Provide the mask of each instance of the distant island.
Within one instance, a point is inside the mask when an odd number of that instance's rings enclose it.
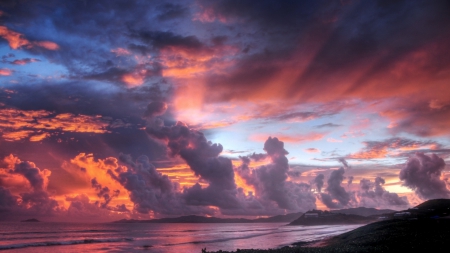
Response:
[[[30,219],[20,221],[22,222],[40,222],[40,221],[34,218]]]
[[[124,219],[112,222],[115,223],[255,223],[278,222],[283,222],[288,223],[300,217],[304,213],[290,213],[292,214],[280,215],[274,216],[266,218],[248,219],[242,218],[225,218],[207,217],[194,215],[184,216],[173,218],[167,218],[144,220]]]

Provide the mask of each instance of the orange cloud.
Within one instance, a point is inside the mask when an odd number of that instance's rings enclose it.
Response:
[[[39,134],[31,136],[29,140],[33,142],[37,142],[42,140],[50,136],[50,134],[48,133],[41,133],[43,134]]]
[[[59,45],[53,42],[49,41],[42,41],[38,42],[33,42],[34,45],[44,48],[48,50],[58,50],[60,48]]]
[[[59,47],[56,43],[48,41],[42,41],[30,42],[30,41],[26,39],[24,35],[14,31],[10,30],[5,26],[0,26],[0,37],[1,37],[8,41],[9,45],[12,49],[18,49],[22,47],[32,48],[33,46],[37,46],[50,50],[57,50],[60,48]]]
[[[90,199],[101,200],[97,195],[96,191],[91,185],[91,179],[96,178],[97,182],[103,186],[108,187],[111,191],[116,190],[120,190],[120,194],[110,202],[113,205],[120,204],[124,204],[131,210],[134,204],[129,200],[128,191],[116,181],[112,179],[110,175],[107,174],[107,170],[126,169],[118,164],[118,159],[111,157],[103,159],[95,159],[93,154],[80,153],[74,158],[69,161],[71,162],[65,162],[62,167],[66,171],[72,175],[79,183],[75,185],[66,185],[62,186],[66,191],[73,192],[71,195],[77,194],[75,195],[83,194],[88,195]],[[66,203],[67,206],[70,203]]]
[[[2,178],[2,184],[4,183],[6,187],[13,191],[13,193],[17,193],[29,191],[32,188],[30,184],[28,179],[25,178],[25,176],[18,174],[13,174],[9,172],[14,169],[14,167],[22,162],[19,158],[11,154],[3,158],[3,163],[7,166],[4,168],[0,168],[0,178]],[[49,182],[49,176],[51,175],[51,171],[47,169],[42,169],[37,168],[33,162],[28,162],[32,168],[36,168],[38,173],[43,180],[43,190],[46,190]]]
[[[195,174],[187,165],[183,164],[178,164],[180,165],[174,165],[170,167],[164,167],[155,169],[162,174],[168,176],[171,181],[179,183],[182,187],[190,187],[197,183],[198,183],[204,187],[208,186],[209,185],[202,182],[199,182],[199,177],[195,175]]]
[[[32,134],[34,133],[34,131],[26,130],[18,130],[20,131],[4,132],[3,131],[2,137],[7,141],[17,141],[26,138]]]
[[[10,76],[12,73],[13,72],[9,69],[0,69],[0,76]]]
[[[126,83],[129,88],[130,86],[130,88],[142,85],[144,81],[145,75],[142,75],[138,73],[127,73],[129,74],[124,74],[122,77],[122,81]]]
[[[12,49],[17,49],[23,46],[27,46],[31,44],[27,39],[26,40],[22,34],[21,34],[8,29],[8,28],[4,26],[0,26],[0,37],[1,37],[8,41],[9,45]]]
[[[349,155],[348,158],[357,159],[370,159],[385,158],[389,153],[386,147],[379,149],[373,149],[366,151],[361,152]]]
[[[30,138],[30,141],[39,141],[51,135],[47,133],[41,133],[42,130],[56,130],[68,132],[95,133],[107,133],[106,127],[109,125],[109,122],[100,116],[76,115],[68,113],[56,114],[43,110],[35,111],[31,110],[29,111],[14,109],[0,109],[0,129],[3,133],[3,138],[8,141],[13,141],[22,139],[30,136],[36,134]]]

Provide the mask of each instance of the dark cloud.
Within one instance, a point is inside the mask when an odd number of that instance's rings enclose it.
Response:
[[[358,96],[372,98],[404,94],[405,87],[414,87],[413,91],[418,91],[420,87],[414,84],[413,76],[421,78],[423,74],[432,76],[448,68],[450,61],[441,58],[438,54],[432,53],[430,58],[425,61],[424,72],[414,71],[399,76],[392,73],[392,69],[398,66],[405,58],[431,44],[436,43],[446,51],[450,50],[448,46],[450,26],[449,17],[446,11],[449,7],[447,1],[437,1],[426,5],[420,1],[401,2],[391,5],[379,5],[374,2],[369,3],[356,1],[344,5],[336,1],[285,1],[281,3],[270,1],[262,1],[257,7],[250,1],[202,1],[201,5],[206,9],[212,9],[217,17],[222,17],[238,23],[244,21],[257,31],[264,30],[265,33],[247,34],[263,42],[258,43],[250,39],[256,47],[252,54],[242,58],[227,74],[212,76],[211,81],[217,90],[217,100],[227,100],[233,98],[245,99],[251,97],[255,88],[272,88],[270,80],[281,78],[287,69],[300,70],[298,75],[289,76],[284,91],[273,95],[287,98],[300,97],[306,100],[327,100]],[[386,93],[374,88],[372,81],[380,78],[385,80]],[[292,55],[301,55],[305,62],[300,61]],[[281,37],[285,38],[282,46],[276,38]],[[339,82],[332,87],[327,84]],[[392,87],[391,83],[397,83],[396,88]],[[420,28],[410,24],[421,24]],[[369,62],[370,66],[360,69]],[[431,50],[438,53],[443,50]],[[358,75],[361,71],[366,74]]]
[[[422,153],[416,153],[414,156],[410,157],[400,172],[399,177],[403,182],[403,185],[415,191],[418,196],[423,199],[444,198],[448,198],[450,195],[450,191],[447,189],[445,181],[441,179],[441,174],[446,165],[443,159],[434,154],[429,156]]]
[[[162,12],[157,16],[158,20],[165,21],[182,18],[187,16],[189,12],[188,8],[179,4],[165,3],[156,8]]]
[[[45,174],[41,173],[40,169],[36,167],[34,163],[27,162],[26,160],[15,165],[14,170],[11,172],[23,175],[29,182],[35,191],[43,191],[45,186],[45,181],[47,181],[47,176],[49,175],[43,175]]]
[[[347,186],[350,186],[352,184],[354,177],[353,176],[349,176],[347,182]]]
[[[170,127],[164,126],[161,120],[155,119],[151,126],[147,126],[147,132],[152,136],[159,139],[165,140],[170,151],[173,156],[180,156],[199,177],[209,183],[209,187],[203,188],[198,184],[184,191],[185,197],[188,204],[195,205],[202,205],[200,206],[214,205],[224,209],[235,209],[240,207],[237,197],[236,199],[237,189],[234,179],[234,173],[231,160],[227,158],[219,156],[223,149],[220,144],[213,144],[205,138],[204,134],[198,131],[190,129],[183,123],[179,122],[175,125]]]
[[[238,172],[242,178],[243,177],[247,184],[249,184],[255,187],[257,198],[263,203],[270,201],[275,202],[278,208],[296,211],[304,211],[315,208],[315,198],[310,191],[311,187],[310,185],[303,183],[297,183],[287,180],[289,172],[289,165],[286,156],[288,153],[284,148],[284,143],[275,138],[269,137],[264,144],[264,150],[267,152],[267,156],[271,159],[271,163],[251,170],[248,166],[251,156],[246,158],[242,158],[243,164],[238,168]]]
[[[154,101],[149,104],[148,103],[147,109],[144,113],[145,118],[146,117],[150,117],[159,116],[165,113],[167,109],[168,108],[166,103]]]
[[[320,194],[322,188],[324,184],[324,175],[322,174],[320,174],[315,177],[314,181],[313,181],[317,188],[317,190]]]
[[[131,36],[138,39],[147,44],[152,46],[156,49],[160,49],[168,47],[175,47],[187,50],[198,51],[204,48],[205,45],[195,36],[191,35],[187,36],[178,35],[171,32],[141,30],[140,30],[138,31],[131,31]]]
[[[177,183],[173,183],[167,176],[157,172],[155,167],[151,164],[146,156],[141,156],[134,162],[130,155],[121,155],[120,160],[127,165],[127,170],[116,169],[115,171],[109,170],[108,172],[111,176],[128,190],[130,195],[130,199],[134,204],[134,210],[140,213],[146,214],[152,211],[158,214],[172,215],[177,214],[190,214],[196,212],[202,213],[198,210],[191,209],[185,205],[181,197],[179,186]]]
[[[326,193],[322,193],[321,196],[322,201],[327,207],[332,208],[338,208],[347,206],[351,200],[351,196],[341,185],[341,184],[345,177],[344,176],[345,171],[343,167],[342,167],[337,170],[332,171],[327,182]]]
[[[13,196],[10,191],[6,188],[2,186],[0,186],[0,219],[4,219],[8,217],[8,214],[16,209],[18,205],[17,202],[17,197]]]
[[[347,162],[344,158],[340,158],[338,159],[340,163],[341,162],[345,169],[348,169],[349,167],[348,163]]]
[[[342,126],[342,125],[331,123],[327,123],[325,124],[317,125],[316,128],[333,128]]]

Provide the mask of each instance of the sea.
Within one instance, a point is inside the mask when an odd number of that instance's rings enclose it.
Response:
[[[361,225],[306,226],[289,226],[284,223],[213,223],[201,224],[183,223],[171,224],[163,223],[159,224],[141,223],[65,223],[43,222],[0,222],[0,251],[5,252],[30,252],[37,253],[60,252],[64,253],[87,252],[154,252],[158,253],[169,252],[191,252],[200,253],[204,247],[208,251],[247,249],[264,249],[284,247],[300,241],[312,241],[319,240],[355,229]]]

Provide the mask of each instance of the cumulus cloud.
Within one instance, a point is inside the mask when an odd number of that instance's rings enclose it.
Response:
[[[276,138],[269,137],[264,144],[264,149],[272,163],[252,169],[248,167],[250,157],[243,159],[243,165],[237,171],[247,184],[252,185],[255,189],[257,198],[262,203],[272,202],[276,203],[276,207],[280,209],[286,209],[294,211],[304,211],[315,208],[315,196],[310,192],[311,186],[305,183],[296,183],[291,181],[287,181],[288,177],[289,167],[288,160],[286,156],[288,153],[284,148],[284,143]]]
[[[234,173],[231,160],[227,158],[219,156],[223,149],[222,145],[212,143],[206,139],[203,133],[189,128],[183,122],[177,122],[176,125],[169,127],[165,126],[161,120],[155,119],[152,125],[147,127],[147,132],[154,137],[166,141],[169,149],[172,156],[179,156],[187,163],[197,176],[209,183],[208,187],[204,188],[197,184],[190,188],[185,190],[184,195],[187,202],[192,205],[206,206],[213,205],[225,209],[239,208],[239,202],[236,197],[237,189],[234,179]]]
[[[403,185],[415,191],[418,196],[423,199],[444,198],[448,198],[450,195],[450,191],[447,189],[445,181],[441,179],[442,172],[445,168],[445,161],[441,158],[434,154],[428,155],[421,153],[416,153],[414,156],[410,157],[400,172],[399,177],[403,182]]]
[[[4,159],[4,162],[8,167],[0,169],[0,174],[2,174],[6,171],[11,174],[21,176],[27,181],[18,181],[19,184],[27,183],[32,187],[27,189],[27,187],[20,184],[18,189],[15,189],[20,191],[17,195],[13,195],[7,188],[3,187],[4,182],[0,180],[0,206],[3,214],[1,218],[7,219],[10,218],[18,218],[33,215],[33,217],[51,217],[57,215],[61,212],[62,208],[58,205],[57,201],[52,198],[46,190],[48,182],[48,176],[50,176],[50,171],[45,169],[41,171],[33,162],[23,161],[11,155]],[[13,176],[6,179],[16,180]]]
[[[327,207],[332,208],[338,208],[347,206],[351,200],[351,195],[345,189],[341,184],[345,177],[344,176],[345,171],[343,167],[342,167],[337,170],[332,171],[327,182],[326,193],[322,193],[321,196],[322,201]]]
[[[121,184],[124,188],[128,190],[130,199],[134,204],[134,210],[139,213],[146,214],[152,213],[156,215],[160,215],[191,214],[195,213],[200,214],[213,214],[215,211],[207,207],[203,208],[191,207],[186,204],[184,199],[180,190],[179,184],[171,181],[168,177],[156,171],[155,167],[151,164],[146,156],[141,156],[134,162],[129,155],[121,155],[120,160],[127,165],[127,169],[117,169],[113,170],[109,169],[107,173],[114,179]]]
[[[324,175],[322,174],[317,175],[314,179],[314,181],[313,181],[316,186],[318,192],[320,193],[322,188],[324,184]]]
[[[383,188],[385,181],[382,177],[376,177],[374,181],[366,179],[360,179],[360,190],[357,194],[359,198],[359,205],[366,207],[391,207],[397,208],[401,207],[404,208],[409,205],[407,198],[398,196],[398,194],[387,191]]]

